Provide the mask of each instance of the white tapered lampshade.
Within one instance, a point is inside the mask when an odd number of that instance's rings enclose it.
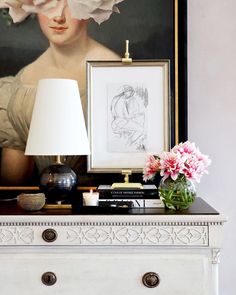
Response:
[[[90,151],[86,128],[82,108],[80,96],[77,81],[68,79],[44,79],[39,80],[35,102],[28,137],[25,153],[27,155],[88,155]]]

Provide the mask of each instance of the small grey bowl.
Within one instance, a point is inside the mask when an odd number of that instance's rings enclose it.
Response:
[[[23,193],[17,196],[17,202],[20,207],[25,210],[32,211],[37,211],[41,209],[42,209],[45,204],[45,195],[44,193],[30,194]]]

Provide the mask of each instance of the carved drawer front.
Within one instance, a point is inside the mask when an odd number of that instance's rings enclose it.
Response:
[[[174,246],[208,246],[209,237],[208,230],[208,226],[204,225],[195,226],[189,225],[183,225],[179,226],[171,225],[166,226],[164,225],[143,225],[134,226],[122,225],[117,226],[113,225],[108,226],[85,225],[57,226],[48,225],[50,226],[8,226],[0,227],[0,246],[9,245],[43,245],[47,246],[54,245],[82,245],[80,246],[89,245],[94,246],[99,245],[103,246],[104,245],[128,245],[141,246],[145,245]]]
[[[76,295],[80,294],[87,295],[128,295],[132,294],[139,295],[155,294],[162,295],[178,294],[185,295],[203,295],[210,294],[209,287],[210,277],[210,264],[207,255],[193,253],[191,254],[156,254],[152,253],[148,254],[139,254],[132,251],[129,253],[74,253],[71,248],[67,253],[59,254],[51,253],[46,254],[40,253],[17,254],[11,253],[0,254],[0,276],[3,280],[1,286],[1,295],[16,294],[33,295],[49,295],[47,294]]]

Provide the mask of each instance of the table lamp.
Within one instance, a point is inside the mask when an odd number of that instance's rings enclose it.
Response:
[[[50,201],[58,203],[67,198],[77,185],[77,177],[74,171],[68,166],[62,163],[61,156],[76,155],[88,155],[90,151],[87,133],[83,114],[80,96],[77,81],[68,79],[41,79],[38,84],[34,107],[25,151],[25,155],[40,156],[55,156],[56,162],[50,166],[42,170],[40,177],[40,187]]]

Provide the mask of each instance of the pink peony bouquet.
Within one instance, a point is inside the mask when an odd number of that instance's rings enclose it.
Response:
[[[203,174],[207,172],[206,168],[210,165],[211,161],[206,155],[203,155],[195,145],[195,144],[188,141],[175,146],[168,152],[164,152],[159,155],[150,155],[147,160],[147,161],[143,170],[143,180],[145,181],[153,179],[157,173],[160,173],[164,180],[168,178],[175,180],[180,176],[184,176],[187,180],[199,182]]]
[[[9,13],[14,23],[20,22],[24,20],[29,14],[34,13],[42,13],[46,15],[50,18],[61,15],[62,12],[65,6],[68,5],[71,12],[72,16],[77,19],[87,19],[92,18],[99,24],[105,21],[110,17],[113,12],[119,13],[119,8],[115,5],[125,0],[61,0],[0,0],[0,8],[9,8]]]

